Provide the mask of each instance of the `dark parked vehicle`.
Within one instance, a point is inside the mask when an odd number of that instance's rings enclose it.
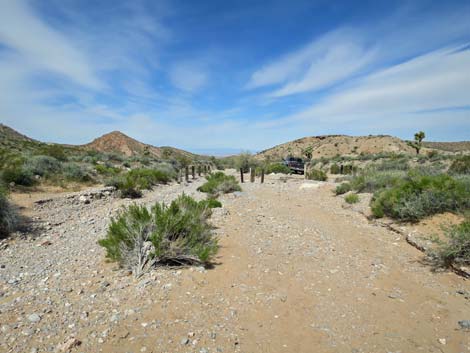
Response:
[[[304,163],[302,159],[301,158],[291,157],[286,157],[288,158],[284,159],[283,164],[290,168],[294,173],[298,173],[303,174],[304,172]]]

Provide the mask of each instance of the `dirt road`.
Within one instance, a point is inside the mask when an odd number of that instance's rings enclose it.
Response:
[[[0,321],[8,326],[0,335],[6,335],[0,348],[7,352],[51,351],[72,336],[83,342],[72,351],[83,352],[404,352],[470,352],[470,333],[459,329],[458,321],[470,319],[470,301],[456,291],[470,291],[469,282],[453,273],[432,273],[426,265],[421,264],[422,254],[390,230],[371,224],[363,215],[345,206],[342,198],[332,196],[332,185],[305,181],[300,178],[292,178],[285,182],[270,176],[264,185],[244,183],[242,193],[222,197],[224,209],[216,211],[213,217],[220,240],[221,248],[213,268],[160,269],[137,281],[114,270],[116,266],[103,263],[103,251],[93,242],[89,265],[48,281],[48,290],[36,292],[29,298],[26,285],[13,292],[6,283],[4,299],[0,298]],[[28,315],[40,309],[41,322],[31,324]],[[94,227],[94,238],[103,236],[106,228],[105,224]],[[162,197],[157,191],[146,196],[142,202],[152,202]],[[196,182],[185,191],[200,196],[195,190]],[[12,295],[28,298],[13,304]],[[90,256],[90,250],[74,256]],[[100,215],[98,206],[93,212]]]

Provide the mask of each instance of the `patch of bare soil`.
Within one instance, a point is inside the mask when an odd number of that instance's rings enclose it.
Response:
[[[12,241],[0,250],[0,352],[41,352],[59,349],[80,352],[395,352],[464,352],[470,350],[470,336],[457,322],[470,319],[470,303],[462,293],[469,290],[469,281],[450,272],[434,273],[419,261],[423,255],[396,233],[369,221],[359,212],[361,205],[345,206],[343,198],[333,196],[334,184],[304,181],[301,176],[284,179],[268,175],[265,184],[243,183],[243,192],[222,196],[224,208],[216,210],[212,219],[222,246],[212,269],[195,267],[159,269],[136,281],[104,261],[104,252],[95,241],[104,236],[109,219],[121,206],[133,202],[104,196],[84,205],[75,199],[59,199],[35,208],[36,216],[51,225],[39,240]],[[171,200],[183,191],[197,198],[205,197],[195,190],[202,180],[186,185],[163,186],[145,194],[140,203]]]

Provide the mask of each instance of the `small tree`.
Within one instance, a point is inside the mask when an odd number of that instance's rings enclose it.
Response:
[[[425,137],[425,133],[422,131],[418,131],[420,132],[415,133],[414,137],[414,141],[409,141],[408,144],[411,147],[415,149],[417,154],[419,154],[422,147],[422,142]]]
[[[305,157],[309,160],[311,160],[313,153],[313,146],[308,146],[310,147],[305,148],[302,152]]]

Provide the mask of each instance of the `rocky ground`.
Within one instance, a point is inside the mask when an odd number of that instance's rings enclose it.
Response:
[[[95,242],[105,235],[109,219],[123,206],[134,201],[117,199],[107,190],[95,190],[54,197],[25,211],[33,218],[37,230],[24,239],[17,237],[0,243],[0,352],[244,352],[470,352],[470,321],[470,287],[468,281],[452,272],[434,273],[421,261],[423,254],[407,243],[403,236],[375,223],[369,222],[362,211],[367,202],[365,195],[359,205],[347,206],[341,197],[333,197],[333,184],[304,181],[300,176],[285,178],[268,176],[265,184],[243,183],[243,192],[222,196],[223,208],[216,210],[212,218],[222,247],[212,268],[160,268],[137,280],[104,261],[104,250]],[[136,202],[150,205],[156,201],[169,201],[183,192],[199,199],[205,197],[195,190],[204,180],[200,179],[185,185],[173,184],[156,188]]]

